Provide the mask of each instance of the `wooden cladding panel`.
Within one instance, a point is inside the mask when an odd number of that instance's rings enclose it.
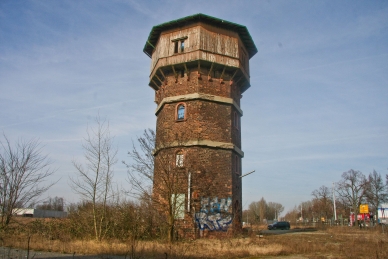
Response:
[[[200,40],[201,46],[200,44],[199,48],[213,53],[229,56],[236,58],[239,58],[238,51],[238,38],[225,35],[215,32],[207,30],[204,28],[200,28]]]
[[[204,24],[199,23],[193,26],[185,28],[179,28],[175,30],[163,32],[160,36],[155,49],[152,55],[151,70],[151,75],[155,70],[156,66],[159,67],[167,65],[172,65],[191,61],[199,59],[235,67],[241,67],[249,74],[248,64],[248,59],[245,48],[240,39],[237,33],[228,31]],[[175,44],[173,40],[187,37],[184,41],[184,49],[183,53],[175,53],[174,48]],[[199,49],[203,51],[199,55],[198,53]],[[238,62],[240,59],[240,64]]]
[[[180,54],[174,53],[174,44],[173,40],[185,37],[188,37],[184,41],[184,53],[190,52],[194,50],[198,49],[199,35],[199,27],[198,26],[176,31],[161,34],[155,49],[152,55],[151,72],[154,67],[160,58],[165,58],[171,56],[179,56]]]

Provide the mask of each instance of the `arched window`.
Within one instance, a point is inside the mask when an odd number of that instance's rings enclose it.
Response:
[[[181,150],[177,152],[176,155],[176,166],[179,167],[183,167],[184,165],[184,154],[182,150]]]
[[[177,105],[176,112],[176,119],[177,121],[181,121],[185,120],[186,114],[186,105],[183,103],[181,103]]]

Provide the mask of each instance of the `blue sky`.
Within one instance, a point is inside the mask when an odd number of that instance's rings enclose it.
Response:
[[[342,172],[353,169],[369,174],[373,169],[385,176],[388,171],[388,1],[231,1],[88,1],[19,1],[3,0],[0,4],[0,128],[11,140],[37,138],[44,144],[44,150],[53,161],[52,166],[57,169],[54,180],[61,179],[45,196],[62,196],[69,202],[76,202],[79,198],[68,188],[68,177],[76,172],[70,162],[74,159],[82,162],[81,142],[87,127],[98,113],[109,120],[111,132],[115,136],[119,161],[128,160],[125,155],[131,146],[131,142],[147,128],[154,128],[156,122],[153,90],[148,85],[150,60],[142,51],[152,26],[196,13],[203,13],[247,26],[259,52],[250,60],[251,86],[244,94],[241,106],[244,112],[242,119],[242,149],[246,153],[242,163],[244,173],[256,169],[255,173],[243,178],[243,204],[247,207],[250,202],[257,201],[262,197],[269,201],[282,203],[289,210],[303,201],[311,199],[311,192],[323,185],[329,186],[340,179]],[[124,188],[128,187],[125,167],[119,162],[115,168],[115,181]]]

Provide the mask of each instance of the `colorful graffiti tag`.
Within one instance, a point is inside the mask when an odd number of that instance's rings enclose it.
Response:
[[[221,198],[219,201],[217,196],[211,199],[208,197],[201,199],[201,209],[199,213],[195,213],[195,219],[197,223],[199,228],[202,230],[206,228],[213,231],[226,231],[229,224],[231,224],[233,217],[231,210],[232,199],[230,197],[226,198]]]

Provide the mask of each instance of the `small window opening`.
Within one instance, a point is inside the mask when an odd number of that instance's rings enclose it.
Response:
[[[177,120],[184,120],[185,116],[185,106],[184,104],[180,104],[177,109]]]
[[[181,53],[183,53],[185,48],[185,39],[189,38],[186,36],[183,37],[177,38],[172,40],[172,41],[174,44],[174,54]]]
[[[181,41],[180,44],[180,52],[183,53],[184,51],[184,41]]]
[[[176,166],[179,167],[183,167],[184,163],[184,155],[182,151],[178,151],[180,152],[177,152],[176,157]]]

